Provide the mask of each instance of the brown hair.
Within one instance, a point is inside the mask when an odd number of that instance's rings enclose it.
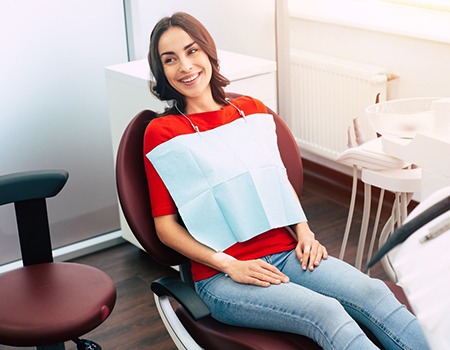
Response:
[[[186,108],[185,97],[173,88],[166,79],[158,50],[159,41],[162,35],[170,28],[174,26],[178,26],[193,38],[193,39],[207,55],[212,67],[212,75],[210,83],[213,99],[218,103],[223,103],[225,99],[225,94],[224,87],[230,83],[228,79],[221,75],[219,71],[219,62],[215,43],[212,37],[205,27],[195,17],[183,12],[178,12],[169,17],[162,18],[155,26],[151,34],[149,47],[148,60],[154,80],[150,82],[150,89],[153,94],[161,100],[175,100],[179,109],[184,112]],[[167,112],[179,114],[172,108],[166,111]]]

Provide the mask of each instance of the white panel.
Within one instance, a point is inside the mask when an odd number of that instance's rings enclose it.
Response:
[[[24,170],[51,168],[64,168],[70,172],[69,181],[59,196],[49,201],[49,212],[51,220],[54,246],[60,246],[117,229],[119,223],[114,181],[113,163],[106,97],[104,66],[126,61],[127,55],[122,1],[100,0],[2,0],[0,4],[0,45],[1,49],[0,82],[1,99],[0,110],[0,174]],[[11,211],[0,207],[0,241],[0,264],[19,257]]]
[[[150,33],[157,21],[164,16],[169,16],[178,11],[188,12],[201,21],[212,35],[219,49],[274,60],[276,56],[275,51],[275,0],[192,0],[188,1],[182,0],[127,0],[132,13],[135,52],[132,59],[141,59],[147,57]]]

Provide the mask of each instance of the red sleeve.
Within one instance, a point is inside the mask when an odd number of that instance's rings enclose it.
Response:
[[[157,216],[173,214],[177,213],[177,209],[166,187],[150,161],[146,155],[158,145],[170,139],[170,136],[167,129],[162,127],[160,120],[154,119],[148,125],[144,135],[144,164],[146,173],[152,210],[152,214],[155,218]]]

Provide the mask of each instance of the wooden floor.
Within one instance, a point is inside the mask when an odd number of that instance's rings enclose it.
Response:
[[[97,267],[109,274],[116,284],[117,292],[117,302],[112,314],[101,326],[83,337],[98,342],[104,350],[128,350],[133,349],[140,350],[147,349],[172,350],[176,349],[165,329],[156,309],[149,285],[154,279],[176,273],[173,269],[159,265],[143,252],[129,243],[125,243],[106,250],[76,259],[76,261]],[[327,247],[330,254],[334,256],[338,256],[347,216],[349,198],[305,179],[305,183],[302,201],[303,206],[311,226],[317,237]],[[354,262],[361,213],[356,211],[353,226],[345,260],[353,264]],[[371,276],[385,279],[386,275],[378,263],[372,271]],[[73,343],[66,343],[66,350],[77,350]],[[0,346],[0,350],[11,350],[17,348]]]

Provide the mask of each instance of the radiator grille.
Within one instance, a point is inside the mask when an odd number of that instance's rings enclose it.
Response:
[[[386,99],[388,77],[384,68],[302,51],[291,51],[291,111],[290,126],[301,148],[329,159],[336,159],[339,154],[347,148],[347,131],[353,124],[353,119],[357,117],[362,130],[363,137],[367,140],[375,136],[364,115],[364,109],[375,102],[376,95],[380,93],[380,100]]]

